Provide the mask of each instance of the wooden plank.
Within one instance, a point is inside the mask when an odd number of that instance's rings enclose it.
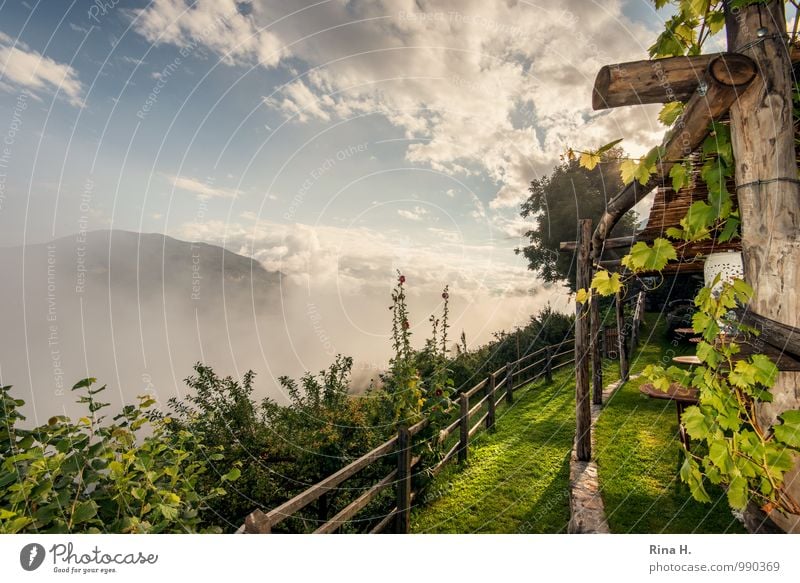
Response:
[[[620,379],[624,381],[628,380],[629,371],[627,350],[625,345],[626,335],[626,330],[624,318],[624,304],[623,297],[621,292],[617,292],[615,298],[615,311],[617,330],[617,340],[618,344],[617,348],[619,361]]]
[[[411,485],[411,437],[407,428],[402,426],[398,429],[397,438],[397,467],[396,471],[397,475],[397,489],[396,496],[397,500],[396,529],[396,533],[401,534],[406,534],[410,532]]]
[[[471,438],[480,430],[484,427],[487,418],[489,413],[484,413],[484,415],[469,429],[468,433],[468,437]]]
[[[591,457],[591,410],[589,378],[590,348],[589,304],[576,302],[575,341],[576,377],[576,431],[575,444],[577,459],[581,461],[589,461]],[[592,229],[592,219],[580,219],[579,224],[579,244],[577,262],[576,289],[589,289],[591,281],[590,249]]]
[[[737,318],[742,324],[754,328],[759,331],[759,335],[751,341],[755,344],[759,342],[766,343],[782,351],[787,351],[796,356],[800,356],[800,329],[794,327],[757,314],[751,310],[738,309],[736,312]]]
[[[468,417],[471,419],[476,414],[488,400],[489,397],[487,392],[487,394],[471,407],[468,413]]]
[[[622,236],[624,237],[610,238],[604,241],[604,250],[621,249],[630,247],[637,240],[635,236]],[[562,253],[567,251],[574,252],[577,248],[577,241],[569,241],[565,242],[560,242],[559,249]]]
[[[313,534],[327,534],[335,532],[345,523],[362,509],[382,491],[393,483],[397,475],[397,470],[393,470],[390,474],[374,485],[345,507],[331,519],[317,529]]]
[[[483,389],[486,385],[489,379],[483,379],[483,380],[467,391],[463,393],[469,398],[475,395],[479,391]]]
[[[538,361],[537,361],[526,366],[518,370],[516,374],[519,376],[523,375],[527,372],[547,362],[543,359]]]
[[[430,420],[431,419],[427,418],[410,427],[409,427],[408,431],[410,436],[412,437],[430,425]]]
[[[590,341],[592,380],[592,403],[595,405],[602,405],[603,381],[601,352],[600,341],[601,341],[600,330],[599,297],[593,297],[590,306]]]
[[[394,508],[387,513],[387,514],[371,531],[370,529],[370,534],[375,534],[384,532],[387,526],[391,523],[395,516],[398,509]]]
[[[662,177],[667,177],[671,168],[674,164],[690,155],[700,145],[707,135],[711,121],[719,119],[726,114],[736,99],[757,76],[756,64],[749,58],[743,55],[724,55],[716,58],[709,66],[703,80],[707,88],[704,94],[696,92],[686,105],[683,113],[664,141],[664,154],[658,166],[656,174],[644,185],[635,180],[628,185],[608,203],[606,210],[598,224],[593,237],[592,255],[597,260],[603,248],[603,242],[620,219],[640,200],[656,187],[662,184]],[[739,84],[728,84],[732,81],[742,82]]]
[[[396,436],[361,457],[291,499],[265,514],[258,509],[248,517],[253,527],[260,530],[253,531],[248,528],[248,532],[269,532],[271,528],[314,501],[327,492],[348,478],[392,451],[396,445],[397,438]]]
[[[608,65],[601,68],[595,80],[592,102],[593,109],[598,110],[617,107],[653,103],[667,103],[673,101],[687,101],[695,94],[710,67],[719,66],[723,63],[727,65],[722,77],[726,83],[732,86],[746,85],[752,79],[749,75],[750,70],[739,62],[737,53],[717,53],[694,56],[681,56],[651,60],[644,60]]]
[[[469,428],[469,404],[467,395],[463,393],[459,396],[460,414],[460,437],[458,453],[458,458],[460,464],[466,461],[468,456]]]

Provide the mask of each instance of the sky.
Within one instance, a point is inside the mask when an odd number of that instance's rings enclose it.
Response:
[[[0,1],[0,247],[36,243],[95,229],[122,229],[213,243],[255,258],[299,285],[353,299],[378,281],[387,294],[397,269],[406,274],[413,293],[432,295],[449,283],[452,293],[485,317],[473,336],[482,340],[498,329],[524,321],[533,310],[549,302],[562,309],[567,305],[564,288],[540,283],[514,252],[533,223],[518,216],[530,181],[550,172],[568,146],[591,148],[624,136],[626,150],[637,156],[661,140],[656,105],[593,113],[590,103],[593,80],[602,65],[645,58],[664,17],[648,1],[326,0],[189,0],[44,2]]]

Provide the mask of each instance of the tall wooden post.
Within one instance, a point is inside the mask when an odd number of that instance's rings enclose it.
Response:
[[[589,365],[591,356],[590,337],[590,325],[589,306],[585,303],[576,303],[575,354],[576,376],[576,456],[579,461],[589,461],[591,457],[591,411],[589,377]],[[579,223],[579,229],[576,288],[589,290],[591,280],[590,250],[592,233],[592,219],[581,219]]]
[[[729,51],[741,52],[755,61],[760,75],[731,107],[731,130],[738,200],[742,224],[741,228],[745,278],[755,291],[748,308],[760,315],[794,327],[800,326],[800,188],[797,183],[798,172],[795,157],[795,138],[793,122],[791,63],[786,41],[786,22],[783,2],[774,0],[765,4],[755,4],[741,8],[733,7],[726,1],[726,26]],[[758,417],[763,427],[771,426],[782,411],[800,408],[800,377],[797,373],[781,372],[772,390],[774,401],[759,408]],[[770,516],[784,530],[800,533],[800,516],[785,517],[773,512]],[[800,473],[797,466],[785,476],[789,494],[800,500]]]
[[[398,430],[397,449],[397,500],[396,533],[401,534],[406,534],[410,532],[411,475],[411,441],[408,428],[402,425]]]
[[[594,297],[591,302],[590,307],[591,364],[592,370],[592,402],[596,405],[602,405],[602,400],[603,384],[602,363],[600,345],[600,319],[598,298]]]
[[[615,298],[615,307],[617,331],[618,353],[620,373],[620,380],[627,381],[629,376],[628,357],[626,350],[625,342],[626,334],[624,314],[624,300],[622,292],[617,292]]]
[[[631,331],[631,338],[630,345],[632,353],[638,347],[641,322],[644,315],[644,309],[645,293],[644,291],[640,291],[637,296],[634,313]]]
[[[506,373],[505,384],[506,390],[505,395],[506,401],[509,405],[513,403],[513,394],[514,372],[514,363],[508,362],[506,365]]]

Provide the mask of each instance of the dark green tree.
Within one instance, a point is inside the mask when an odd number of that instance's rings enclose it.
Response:
[[[619,168],[622,149],[614,148],[604,154],[601,162],[591,171],[581,167],[577,160],[567,160],[556,166],[552,174],[532,181],[529,190],[529,198],[521,205],[521,216],[538,220],[536,226],[525,234],[531,244],[514,250],[528,259],[530,269],[537,272],[542,279],[549,282],[566,282],[574,292],[575,281],[576,258],[574,253],[559,253],[559,244],[563,241],[576,241],[578,234],[578,219],[590,218],[596,224],[604,212],[607,202],[623,188]],[[612,236],[632,235],[635,225],[635,215],[630,213],[622,219],[614,230]]]

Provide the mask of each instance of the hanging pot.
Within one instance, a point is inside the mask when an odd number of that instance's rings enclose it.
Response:
[[[704,265],[704,280],[707,287],[711,286],[718,274],[720,275],[720,279],[711,291],[716,295],[720,292],[723,283],[731,283],[734,278],[742,278],[744,274],[742,256],[741,252],[729,251],[731,252],[721,252],[709,254],[706,258]]]

